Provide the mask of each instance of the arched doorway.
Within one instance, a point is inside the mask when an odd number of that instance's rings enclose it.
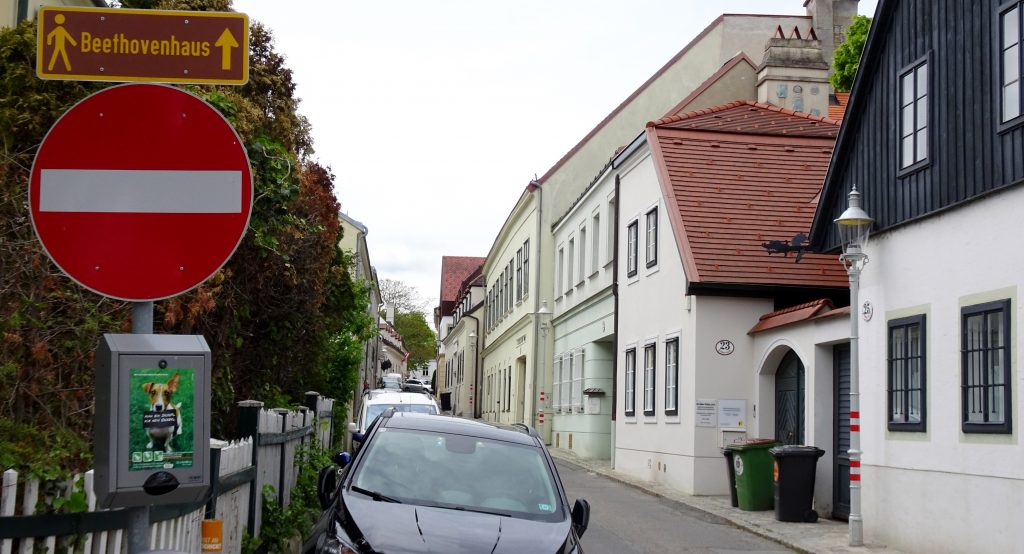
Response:
[[[805,369],[799,357],[792,349],[783,358],[779,365],[775,375],[775,439],[786,444],[804,444],[805,416]]]

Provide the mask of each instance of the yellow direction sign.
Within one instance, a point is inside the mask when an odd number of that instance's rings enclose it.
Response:
[[[247,15],[239,13],[198,12],[43,6],[38,15],[37,56],[37,76],[45,79],[177,83],[244,84],[248,81],[249,63],[249,28]]]

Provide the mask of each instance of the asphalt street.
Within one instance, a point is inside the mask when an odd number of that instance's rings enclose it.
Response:
[[[652,554],[675,553],[787,553],[791,550],[733,526],[726,520],[673,501],[655,497],[567,462],[557,461],[557,466],[571,505],[579,498],[586,498],[591,504],[591,517],[589,527],[582,541],[586,554]]]

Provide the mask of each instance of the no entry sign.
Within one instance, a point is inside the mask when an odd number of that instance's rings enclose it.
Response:
[[[197,97],[172,87],[147,83],[111,87],[85,98],[62,116],[50,130],[39,149],[32,168],[29,197],[32,224],[47,254],[71,279],[99,294],[130,301],[146,301],[171,297],[195,287],[216,272],[233,253],[247,228],[253,198],[251,174],[247,154],[233,128],[216,110]]]

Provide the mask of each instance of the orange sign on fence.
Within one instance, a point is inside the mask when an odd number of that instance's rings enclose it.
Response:
[[[236,13],[57,7],[47,6],[41,8],[38,17],[37,52],[37,75],[42,79],[224,84],[244,84],[248,81],[249,61],[249,42],[248,19],[245,14]]]
[[[202,521],[202,552],[223,552],[223,520],[211,519]]]

